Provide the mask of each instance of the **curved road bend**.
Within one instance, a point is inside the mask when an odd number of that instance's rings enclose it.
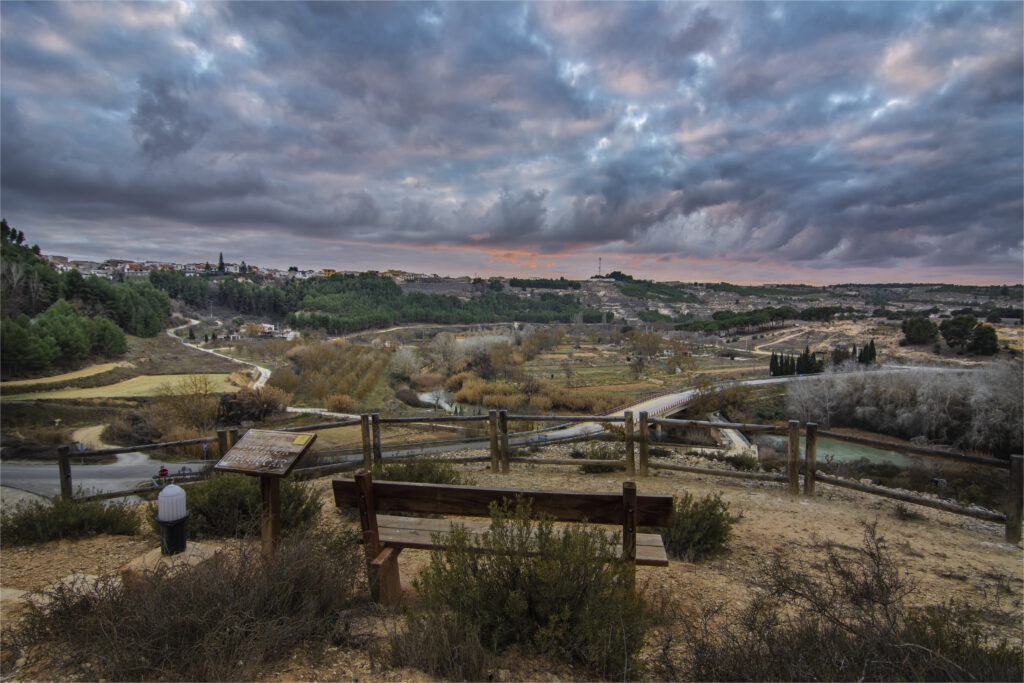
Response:
[[[168,336],[177,339],[187,346],[207,353],[258,369],[259,377],[253,384],[253,388],[259,388],[265,385],[269,378],[271,373],[269,369],[255,364],[240,360],[212,350],[202,348],[194,344],[190,343],[174,334],[176,331],[199,323],[200,321],[190,318],[188,323],[166,330]]]

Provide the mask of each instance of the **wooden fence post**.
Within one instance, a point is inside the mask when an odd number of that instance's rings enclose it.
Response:
[[[639,472],[640,476],[648,476],[648,459],[649,455],[648,450],[649,433],[648,414],[645,410],[639,413]]]
[[[70,456],[70,447],[66,445],[58,446],[58,459],[61,497],[66,501],[70,501],[73,496],[73,491]]]
[[[799,495],[799,420],[789,420],[789,444],[787,473],[788,477],[788,492],[792,495]]]
[[[261,505],[261,554],[264,559],[270,560],[276,551],[280,538],[281,509],[280,494],[280,478],[273,476],[260,476]]]
[[[235,443],[239,440],[239,428],[231,428],[228,430],[229,440],[229,446],[233,447]]]
[[[1005,540],[1015,545],[1021,541],[1022,510],[1024,506],[1024,455],[1011,455],[1010,462],[1008,496],[1008,502],[1006,514]]]
[[[222,459],[229,449],[227,430],[221,429],[216,431],[219,453],[219,455]]]
[[[372,440],[373,459],[375,463],[380,463],[382,459],[381,432],[380,423],[380,415],[376,413],[371,414]]]
[[[508,419],[507,410],[500,410],[498,414],[499,430],[499,439],[502,474],[509,474],[509,463],[510,451],[508,429]]]
[[[361,436],[362,440],[363,462],[364,467],[368,470],[372,469],[371,454],[371,445],[370,416],[364,413],[360,415]]]
[[[629,564],[629,575],[631,580],[635,580],[636,552],[636,535],[637,531],[636,524],[637,494],[636,483],[631,481],[623,482],[623,522],[622,545],[622,560]]]
[[[807,423],[806,428],[805,457],[805,468],[804,491],[805,497],[813,497],[815,493],[816,459],[817,423]]]
[[[497,411],[492,409],[488,411],[488,426],[490,442],[491,462],[491,471],[496,474],[499,470],[500,462],[498,435],[498,416]]]
[[[626,455],[626,467],[627,475],[635,475],[636,469],[635,461],[634,432],[633,415],[632,411],[624,411],[624,418],[625,443]]]

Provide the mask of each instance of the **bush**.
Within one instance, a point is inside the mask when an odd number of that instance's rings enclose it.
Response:
[[[495,656],[484,647],[474,625],[447,611],[428,610],[408,613],[406,617],[406,626],[403,632],[392,633],[383,645],[371,648],[371,659],[398,666],[412,666],[444,680],[483,681],[488,679],[488,674],[494,663]]]
[[[102,430],[101,437],[105,442],[126,445],[136,445],[161,442],[163,433],[159,427],[153,423],[151,411],[134,410],[120,413]]]
[[[921,512],[902,503],[896,503],[892,512],[892,516],[903,521],[918,520],[924,519],[924,516]]]
[[[384,464],[382,463],[375,464],[372,470],[372,476],[374,480],[381,480],[441,484],[466,484],[470,483],[456,470],[452,464],[411,460],[402,462]]]
[[[736,519],[728,514],[729,504],[721,500],[719,493],[710,495],[697,502],[690,493],[685,493],[682,498],[677,500],[674,506],[670,529],[660,530],[667,552],[672,557],[693,562],[708,554],[721,550],[732,535],[732,527]]]
[[[330,412],[344,413],[349,414],[355,414],[359,412],[360,406],[358,401],[350,396],[342,394],[335,394],[328,396],[325,402],[326,409]]]
[[[707,605],[696,614],[664,604],[656,648],[653,676],[664,679],[714,680],[1022,680],[1022,651],[1003,644],[989,646],[966,608],[950,604],[914,610],[905,604],[913,588],[871,526],[867,526],[861,549],[826,544],[824,561],[808,566],[790,561],[782,550],[762,561],[751,582],[761,589],[747,607],[729,612],[720,605]]]
[[[590,675],[620,678],[635,675],[636,659],[646,631],[643,603],[634,588],[631,567],[619,559],[615,543],[596,527],[576,524],[556,533],[551,520],[530,521],[529,505],[520,503],[515,508],[492,506],[491,528],[474,542],[465,531],[453,530],[449,548],[432,552],[431,561],[414,584],[424,606],[424,613],[407,617],[406,634],[397,637],[413,642],[438,642],[429,630],[442,623],[447,637],[459,638],[458,649],[469,662],[437,664],[437,652],[417,651],[410,647],[393,647],[397,664],[417,666],[444,677],[456,672],[472,679],[484,679],[476,663],[480,658],[478,643],[493,653],[514,645],[527,652],[552,656],[575,666],[583,666]]]
[[[442,386],[444,382],[444,378],[441,374],[425,372],[423,373],[415,374],[411,376],[410,381],[413,387],[418,391],[429,391]]]
[[[622,462],[625,456],[617,451],[616,446],[609,444],[594,444],[585,449],[577,447],[570,450],[570,457],[576,459],[618,461]],[[580,472],[587,474],[598,474],[616,471],[625,471],[625,464],[617,466],[587,465],[580,466]]]
[[[188,539],[219,538],[259,535],[260,531],[260,494],[258,480],[254,477],[235,474],[214,474],[210,479],[187,488],[186,499],[189,517],[186,526]],[[311,524],[320,512],[321,504],[317,493],[304,483],[284,478],[280,483],[281,503],[281,532],[295,531]],[[148,516],[152,527],[158,529],[156,521],[156,505],[150,505]]]
[[[261,421],[270,415],[285,411],[293,396],[279,388],[270,385],[257,388],[244,387],[234,394],[227,394],[221,397],[221,408],[223,416],[229,423],[238,424],[244,421]]]
[[[222,552],[200,565],[161,569],[122,583],[119,577],[105,577],[94,583],[58,584],[43,592],[46,600],[31,604],[17,630],[6,633],[5,642],[27,651],[42,643],[71,678],[83,680],[254,680],[265,663],[280,657],[295,645],[312,646],[344,643],[351,637],[352,607],[357,604],[363,558],[354,532],[317,532],[286,537],[270,561],[261,561],[257,548],[244,543],[234,552]]]
[[[15,545],[35,544],[65,538],[77,538],[101,534],[134,535],[139,529],[139,519],[135,510],[126,503],[114,502],[66,500],[57,495],[51,502],[34,501],[20,503],[12,510],[4,510],[0,515],[0,535],[4,544]],[[75,495],[84,495],[80,488]]]
[[[757,457],[749,453],[743,453],[737,455],[724,457],[725,462],[731,465],[736,469],[742,471],[754,471],[758,469],[759,463]]]
[[[430,408],[432,405],[420,399],[417,393],[408,387],[403,387],[395,390],[395,395],[398,400],[412,407],[419,408]]]

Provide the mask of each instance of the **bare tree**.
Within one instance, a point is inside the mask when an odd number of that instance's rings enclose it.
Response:
[[[28,286],[28,291],[30,303],[33,311],[38,310],[40,303],[45,292],[45,285],[41,277],[38,272],[33,271],[27,282]]]
[[[451,374],[456,368],[463,358],[463,353],[455,336],[448,332],[442,332],[435,336],[431,344],[431,351],[434,361],[445,374]]]
[[[408,381],[414,374],[418,373],[422,365],[416,348],[411,346],[402,346],[392,355],[389,366],[389,371],[391,375],[397,378]]]

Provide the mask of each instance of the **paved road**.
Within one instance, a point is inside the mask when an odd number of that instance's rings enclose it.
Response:
[[[255,364],[243,361],[209,349],[205,349],[194,344],[190,343],[174,334],[176,331],[199,323],[199,321],[194,319],[189,319],[188,323],[166,330],[167,334],[173,338],[178,339],[184,344],[192,348],[242,364],[258,369],[259,375],[252,388],[259,388],[265,385],[269,378],[271,373],[269,369]]]

